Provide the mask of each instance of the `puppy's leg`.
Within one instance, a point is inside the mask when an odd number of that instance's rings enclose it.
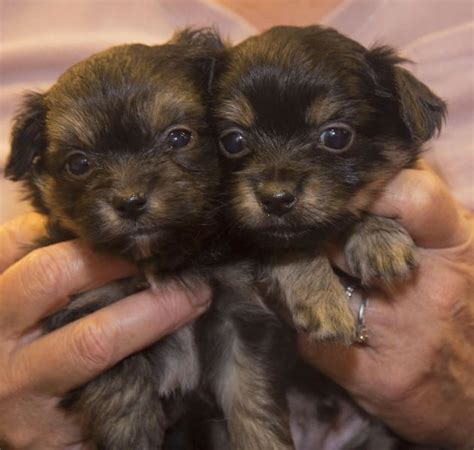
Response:
[[[102,450],[128,450],[132,449],[155,450],[162,448],[164,435],[168,422],[161,403],[164,397],[194,389],[198,382],[199,369],[197,353],[194,343],[193,325],[183,328],[146,350],[126,358],[107,372],[94,379],[81,389],[70,408],[79,414],[84,428],[93,442]]]
[[[217,391],[217,399],[227,419],[232,450],[293,450],[289,426],[289,419],[280,402],[275,398],[271,370],[266,361],[260,358],[258,354],[253,353],[235,334],[231,339],[229,351],[219,369],[215,380]]]
[[[207,381],[226,417],[227,421],[232,450],[293,450],[286,400],[284,396],[284,385],[288,363],[284,360],[291,354],[288,343],[289,330],[278,322],[274,315],[264,310],[264,306],[258,304],[258,295],[244,295],[241,303],[235,298],[230,301],[219,314],[211,318],[211,325],[218,323],[212,331],[204,324],[208,336],[205,354],[210,356],[205,367]],[[214,303],[218,303],[223,299],[218,297]]]
[[[386,284],[390,284],[398,278],[402,279],[408,276],[412,270],[417,266],[416,247],[413,241],[406,231],[395,220],[371,215],[367,215],[364,219],[355,225],[345,244],[344,251],[348,263],[355,276],[361,279],[362,284],[371,285],[374,281],[379,280]]]
[[[156,450],[161,448],[165,429],[167,424],[162,404],[162,398],[177,392],[184,392],[195,388],[199,378],[199,365],[193,326],[189,325],[145,350],[125,359],[109,370],[80,388],[68,394],[61,402],[61,406],[77,413],[82,423],[85,435],[101,450],[127,450],[131,449]],[[77,297],[68,307],[52,316],[46,325],[49,330],[57,328],[86,315],[124,296],[126,292],[120,290],[120,284],[113,284],[114,288],[104,287]]]
[[[348,344],[353,342],[355,334],[355,319],[348,303],[345,291],[338,278],[334,273],[327,257],[323,255],[316,255],[311,257],[295,254],[288,254],[284,259],[280,256],[266,268],[267,275],[271,281],[272,290],[276,292],[275,294],[285,305],[297,330],[304,332],[313,340],[338,340]]]
[[[61,402],[61,406],[75,413],[79,416],[86,438],[93,442],[98,450],[126,450],[133,449],[156,450],[160,448],[163,440],[166,423],[166,419],[160,397],[154,380],[156,376],[146,351],[127,358],[106,372],[71,394]]]

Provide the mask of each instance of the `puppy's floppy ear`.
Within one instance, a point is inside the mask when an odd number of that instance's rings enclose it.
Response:
[[[397,56],[394,50],[385,46],[370,49],[366,56],[373,72],[372,76],[376,86],[376,95],[383,97],[395,97],[399,104],[399,114],[410,134],[412,140],[416,143],[420,144],[430,139],[435,133],[440,131],[447,109],[445,102],[433,93],[428,87],[399,65],[404,59]]]
[[[45,122],[46,118],[46,107],[44,103],[44,95],[39,93],[30,92],[25,95],[23,103],[18,113],[15,118],[11,138],[11,152],[5,170],[5,176],[13,180],[21,180],[26,178],[33,163],[36,157],[40,157],[46,149]]]
[[[170,42],[183,47],[183,55],[185,55],[191,60],[194,65],[196,74],[202,81],[207,93],[210,93],[216,74],[221,69],[224,52],[227,46],[217,31],[212,28],[207,28],[195,29],[187,28],[175,33]]]

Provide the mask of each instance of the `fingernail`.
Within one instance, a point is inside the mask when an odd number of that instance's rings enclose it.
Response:
[[[212,297],[212,292],[211,288],[208,283],[200,279],[192,278],[184,281],[183,283],[188,293],[188,297],[190,302],[193,307],[198,308],[202,308],[209,305]]]
[[[150,291],[159,296],[165,291],[170,291],[168,295],[175,296],[184,297],[183,300],[187,300],[190,305],[193,309],[202,309],[210,303],[212,296],[212,291],[208,283],[201,278],[193,276],[186,276],[188,277],[170,278],[159,280],[147,278],[150,286]]]

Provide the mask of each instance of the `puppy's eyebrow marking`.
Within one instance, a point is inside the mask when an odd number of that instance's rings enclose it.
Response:
[[[87,115],[78,108],[61,115],[57,115],[49,121],[55,126],[51,126],[48,131],[49,137],[52,141],[69,142],[74,137],[84,146],[90,147],[94,145],[94,128],[87,119]]]
[[[306,111],[305,118],[306,123],[310,125],[320,125],[332,118],[339,112],[344,110],[345,108],[353,106],[353,102],[336,97],[327,96],[323,97],[322,96],[316,98],[308,107]]]
[[[217,113],[220,118],[236,123],[244,127],[249,128],[255,123],[255,112],[247,98],[242,95],[234,96],[223,101],[217,109]]]
[[[187,115],[201,117],[204,115],[204,108],[199,101],[199,97],[188,92],[184,89],[177,86],[177,89],[171,90],[162,90],[158,92],[150,102],[145,102],[143,106],[143,115],[142,120],[146,123],[153,129],[162,129],[168,126],[172,122],[180,119],[185,112]]]

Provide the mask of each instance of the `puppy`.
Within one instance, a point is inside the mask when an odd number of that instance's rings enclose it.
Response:
[[[399,64],[403,61],[389,46],[367,49],[332,29],[313,26],[303,28],[282,26],[273,28],[228,50],[225,68],[218,82],[214,111],[227,190],[228,219],[236,234],[244,241],[251,240],[257,250],[253,255],[262,262],[262,279],[267,282],[268,295],[278,299],[297,328],[315,339],[338,339],[350,344],[355,336],[354,317],[349,307],[343,286],[334,274],[324,246],[332,239],[343,240],[345,256],[352,271],[365,286],[378,282],[391,283],[408,276],[416,264],[415,246],[408,234],[393,220],[368,215],[364,212],[385,183],[399,171],[414,164],[425,142],[440,128],[446,111],[445,103]]]
[[[209,132],[206,103],[214,63],[223,46],[216,33],[184,31],[167,44],[153,47],[138,44],[116,47],[93,56],[69,68],[46,93],[29,93],[15,121],[12,136],[12,150],[5,172],[11,179],[22,181],[35,208],[48,217],[48,236],[39,246],[79,236],[96,249],[119,254],[140,264],[152,283],[165,282],[166,274],[192,265],[193,259],[214,230],[215,199],[219,178],[215,141]],[[88,437],[101,449],[156,449],[160,447],[166,423],[162,399],[175,391],[184,392],[194,389],[199,381],[198,352],[191,325],[146,350],[128,358],[84,387],[68,395],[61,404],[78,413]],[[51,331],[142,288],[145,280],[132,279],[119,282],[79,296],[66,307],[45,321],[45,330]],[[192,276],[185,279],[192,284]]]
[[[49,235],[39,246],[79,236],[96,249],[118,254],[139,263],[151,284],[169,282],[170,277],[189,286],[195,277],[206,277],[214,287],[214,303],[204,317],[145,350],[127,358],[99,377],[65,397],[60,404],[79,416],[86,436],[97,448],[111,450],[155,450],[162,447],[164,432],[171,418],[181,406],[180,398],[196,391],[216,403],[228,425],[231,448],[237,450],[289,450],[293,448],[282,384],[290,352],[290,332],[265,305],[252,286],[252,264],[230,251],[229,243],[219,240],[216,200],[220,178],[217,145],[208,125],[207,103],[214,67],[223,50],[222,42],[215,33],[207,31],[185,31],[163,46],[127,45],[111,49],[93,56],[67,70],[47,93],[29,93],[13,127],[11,155],[6,168],[6,176],[23,182],[35,208],[47,216]],[[66,308],[55,313],[45,321],[45,331],[51,331],[142,288],[144,278],[120,281],[75,297]]]

